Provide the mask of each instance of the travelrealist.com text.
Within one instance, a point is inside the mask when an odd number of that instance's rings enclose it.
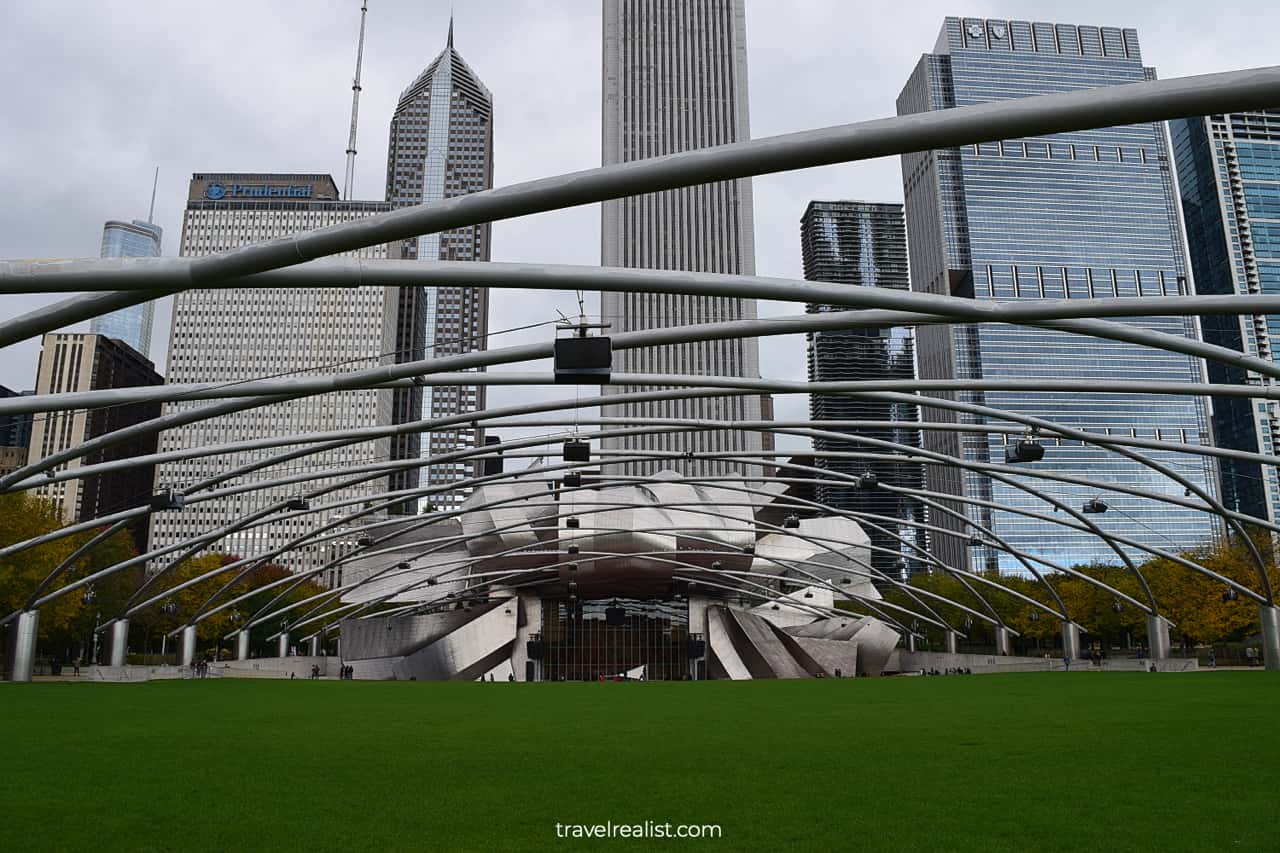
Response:
[[[722,838],[722,827],[717,824],[674,824],[667,822],[645,821],[641,823],[614,823],[610,821],[603,824],[556,824],[556,837],[561,838],[592,838],[596,839],[611,838]]]

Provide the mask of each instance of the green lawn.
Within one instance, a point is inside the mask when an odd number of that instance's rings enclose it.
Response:
[[[1053,674],[769,682],[555,684],[259,681],[166,682],[141,685],[66,684],[0,685],[0,851],[86,850],[277,851],[587,849],[1106,851],[1258,851],[1280,847],[1275,805],[1280,791],[1280,679],[1267,672],[1192,674]],[[720,823],[722,840],[579,841],[556,838],[555,824],[608,822]]]

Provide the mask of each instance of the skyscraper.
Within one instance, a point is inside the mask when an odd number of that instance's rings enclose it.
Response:
[[[0,415],[0,475],[11,472],[26,465],[33,421],[32,414]],[[0,384],[0,398],[20,396],[22,394]],[[34,392],[23,392],[29,394]]]
[[[238,382],[267,376],[341,373],[390,363],[398,347],[397,322],[401,289],[365,285],[355,288],[239,288],[232,290],[192,290],[176,295],[167,375],[169,383]],[[331,176],[323,174],[203,173],[193,175],[184,217],[180,255],[197,257],[386,212],[391,205],[378,201],[343,201]],[[260,438],[391,424],[391,390],[364,389],[299,399],[231,414],[167,431],[160,438],[161,451],[197,448]],[[292,497],[297,492],[334,484],[345,477],[337,475],[299,485],[260,490],[230,498],[194,503],[179,512],[158,513],[152,517],[152,549],[171,545]],[[236,482],[263,481],[307,470],[329,470],[397,458],[387,438],[338,448],[239,477]],[[278,448],[198,457],[158,465],[156,485],[186,487],[233,468],[282,453]],[[263,554],[331,518],[311,514],[233,533],[218,543],[218,549],[244,556]],[[278,562],[296,570],[314,568],[327,560],[323,546],[315,545],[288,554]],[[329,501],[372,495],[388,488],[384,476],[328,494]],[[203,405],[202,401],[178,401],[164,404],[166,414]],[[387,258],[386,244],[352,253],[365,258]]]
[[[988,143],[905,155],[902,159],[913,290],[982,300],[1067,299],[1186,293],[1181,236],[1163,126],[1143,124]],[[1131,29],[947,17],[934,52],[922,57],[898,99],[899,115],[1154,78],[1154,71],[1143,66],[1136,32]],[[1044,329],[985,324],[978,326],[923,326],[916,331],[921,379],[1014,379],[1068,377],[1087,380],[1200,381],[1198,362],[1184,355]],[[954,398],[1037,416],[1096,433],[1208,443],[1207,410],[1197,397],[1109,393],[1101,405],[1095,395],[988,391],[959,393]],[[1097,518],[1101,528],[1174,551],[1204,544],[1217,533],[1208,514],[1111,492],[1040,480],[1035,485],[1075,507],[1103,496],[1111,511]],[[1115,554],[1094,536],[1001,510],[964,510],[1015,546],[1064,564],[1116,559]],[[1033,464],[1046,471],[1122,483],[1181,497],[1182,486],[1116,454],[1092,446],[1048,441],[1044,460]],[[996,506],[1046,511],[1047,503],[981,474],[928,465],[930,488],[993,502]],[[976,462],[1004,462],[1005,436],[926,431],[924,445]],[[1215,489],[1211,467],[1165,451],[1143,450],[1144,456],[1170,466],[1201,486]],[[965,538],[932,536],[934,554],[956,566],[967,563]],[[1191,319],[1157,317],[1126,322],[1176,335],[1195,336]],[[973,549],[979,566],[1022,571],[1008,553],[983,546]],[[927,408],[924,420],[957,419],[955,413]],[[979,424],[984,420],[965,413],[958,421]],[[955,521],[939,516],[932,523],[956,527]]]
[[[805,280],[908,291],[909,287],[906,238],[902,205],[848,201],[811,201],[800,222]],[[915,378],[913,329],[861,327],[808,333],[808,372],[811,383]],[[831,480],[816,486],[817,500],[837,509],[874,515],[864,526],[873,544],[872,565],[887,574],[899,576],[918,564],[928,540],[924,530],[895,520],[924,523],[927,515],[919,501],[881,489],[861,490],[848,480]],[[814,393],[809,400],[812,421],[876,421],[894,425],[856,428],[831,427],[835,431],[917,447],[921,446],[917,406]],[[868,445],[825,438],[814,438],[815,467],[846,475],[874,474],[879,483],[919,490],[924,486],[923,465],[822,457],[823,452],[874,452]],[[846,306],[808,304],[807,313],[848,310]],[[916,551],[893,534],[922,549]]]
[[[492,95],[454,48],[452,20],[445,48],[402,93],[391,121],[385,198],[395,207],[423,204],[491,188],[493,171]],[[488,319],[488,288],[442,286],[405,289],[407,297],[401,307],[402,337],[413,337],[412,351],[398,354],[399,362],[487,349]],[[420,388],[396,392],[395,423],[443,417],[484,409],[484,386],[432,386],[424,399]],[[490,257],[490,225],[486,223],[423,236],[398,246],[398,257],[424,260],[488,261]],[[430,435],[426,455],[437,455],[476,446],[480,439],[475,429],[434,430]],[[427,468],[428,485],[444,487],[470,476],[472,463],[435,464]],[[456,508],[465,497],[465,490],[447,490],[423,500],[441,509]],[[420,455],[420,438],[416,435],[398,438],[405,456]]]
[[[164,384],[150,361],[120,341],[96,334],[51,333],[44,335],[37,373],[36,393],[44,395]],[[151,496],[155,466],[150,465],[43,485],[34,489],[37,495],[58,501],[65,521],[85,521],[142,504]],[[30,424],[30,443],[27,461],[32,463],[97,437],[158,416],[161,404],[146,402],[84,410],[51,412],[35,417]],[[157,442],[155,434],[135,438],[99,451],[87,457],[59,465],[58,471],[155,453]],[[146,544],[146,521],[141,520],[131,525],[134,542],[141,550]]]
[[[603,164],[609,165],[750,139],[744,0],[691,0],[675,4],[658,0],[603,0]],[[602,209],[602,265],[612,267],[650,268],[753,275],[755,271],[751,182],[745,178],[604,202]],[[755,300],[638,293],[602,293],[602,318],[615,332],[753,318],[756,314]],[[759,377],[759,358],[756,338],[660,346],[614,353],[614,372],[697,374]],[[614,417],[675,417],[700,420],[760,420],[761,398],[746,395],[606,406],[604,414]],[[604,441],[605,450],[725,452],[759,452],[760,434],[731,431],[631,437]],[[679,465],[691,476],[727,473],[738,468],[730,462],[707,460]],[[660,464],[635,462],[610,467],[629,474],[650,472]]]
[[[1198,294],[1230,294],[1280,293],[1280,109],[1183,119],[1170,123],[1195,289]],[[1274,401],[1221,397],[1213,398],[1214,439],[1222,447],[1273,455],[1280,414]],[[1222,501],[1228,508],[1269,520],[1280,521],[1280,484],[1274,467],[1223,458],[1220,463]],[[1263,358],[1280,359],[1280,316],[1232,316],[1201,316],[1201,328],[1205,341]],[[1211,383],[1269,384],[1273,381],[1236,367],[1209,360],[1206,372]]]
[[[145,358],[149,358],[154,314],[154,301],[128,307],[94,318],[90,325],[90,332],[124,341]],[[162,228],[151,223],[135,220],[130,223],[112,220],[105,223],[100,255],[103,258],[134,257],[159,257],[161,253]]]

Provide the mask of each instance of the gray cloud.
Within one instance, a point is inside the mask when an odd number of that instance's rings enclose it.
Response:
[[[106,0],[87,4],[22,4],[5,10],[0,45],[8,81],[0,111],[0,258],[96,256],[103,220],[145,216],[153,166],[161,168],[156,218],[165,230],[165,254],[176,255],[189,174],[203,170],[322,171],[343,174],[359,3],[355,0],[228,0],[215,4]],[[1062,20],[1062,4],[1044,2],[875,4],[842,0],[749,1],[748,14],[752,130],[757,136],[891,115],[897,93],[920,54],[931,49],[945,14]],[[600,5],[594,0],[487,0],[456,5],[456,46],[495,95],[495,184],[500,185],[600,164]],[[1270,41],[1239,39],[1239,33],[1274,31],[1280,15],[1268,1],[1219,4],[1208,16],[1203,1],[1116,4],[1085,0],[1069,9],[1070,21],[1137,27],[1147,61],[1165,77],[1272,64]],[[369,11],[356,185],[359,198],[382,198],[389,117],[399,93],[443,47],[450,4],[415,0],[374,0]],[[901,201],[900,165],[893,158],[760,178],[755,181],[757,268],[762,276],[801,277],[797,220],[814,197]],[[493,259],[598,264],[599,210],[593,206],[499,223],[494,228]],[[493,302],[491,328],[503,329],[577,310],[573,294],[505,293]],[[805,368],[802,336],[762,341],[762,363],[770,378],[803,379]],[[0,383],[17,388],[32,387],[38,346],[31,340],[0,355]],[[563,395],[555,388],[494,390],[490,404]],[[167,354],[168,303],[160,305],[153,358],[163,368]],[[0,316],[13,316],[51,299],[0,296]],[[778,399],[778,417],[801,417],[807,410],[806,398]],[[496,337],[491,346],[546,339],[545,329]],[[761,315],[793,314],[797,307],[766,302]]]

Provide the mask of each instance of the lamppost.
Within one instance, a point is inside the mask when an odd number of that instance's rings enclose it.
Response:
[[[100,610],[95,610],[94,628],[92,634],[92,655],[90,659],[93,664],[97,664],[98,644],[99,638],[97,629],[100,617]],[[96,588],[91,584],[86,587],[81,599],[85,605],[90,606],[96,604],[97,600]]]
[[[177,613],[178,607],[175,601],[170,597],[160,607],[162,614],[172,617]],[[162,643],[161,656],[163,661],[167,653],[167,639],[168,633],[162,631]]]

